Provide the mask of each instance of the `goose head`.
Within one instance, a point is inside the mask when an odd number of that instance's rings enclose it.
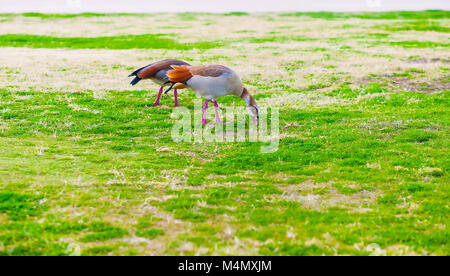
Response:
[[[255,125],[258,125],[259,115],[259,108],[255,100],[251,94],[250,94],[246,88],[244,88],[242,93],[240,97],[246,102],[248,112],[253,119]]]

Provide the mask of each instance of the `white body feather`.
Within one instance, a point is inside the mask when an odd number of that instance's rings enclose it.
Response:
[[[208,100],[216,100],[219,96],[232,95],[240,96],[243,90],[243,86],[242,82],[240,78],[234,71],[230,73],[225,73],[217,77],[207,77],[199,75],[195,75],[187,81],[187,85],[195,91],[198,97],[202,97]]]

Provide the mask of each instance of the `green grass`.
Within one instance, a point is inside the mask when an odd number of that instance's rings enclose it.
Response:
[[[158,34],[136,35],[97,37],[57,37],[36,35],[16,34],[8,34],[4,35],[0,35],[0,47],[17,47],[40,48],[57,48],[80,49],[160,49],[183,50],[190,50],[197,49],[204,50],[223,47],[235,43],[242,43],[243,40],[235,39],[216,41],[208,41],[192,43],[180,43],[171,38],[167,38],[168,34]],[[374,46],[385,44],[403,47],[404,48],[429,48],[442,47],[446,48],[450,47],[450,43],[444,43],[429,41],[400,41],[384,40],[386,35],[377,35],[368,36],[376,39],[380,38],[383,40],[368,40],[363,37],[356,37],[366,44]],[[272,36],[252,37],[244,40],[251,44],[274,43],[303,42],[316,41],[319,39],[306,37],[284,36]],[[336,41],[342,40],[342,38],[327,38],[331,44],[336,44]],[[314,48],[309,51],[327,51],[327,48]]]
[[[313,18],[328,19],[345,19],[350,18],[371,19],[375,19],[379,20],[384,19],[393,20],[404,19],[413,20],[426,18],[435,19],[444,19],[450,17],[450,12],[443,10],[430,10],[426,11],[401,11],[379,12],[347,13],[349,12],[298,12],[279,14],[282,16],[304,16]],[[127,16],[154,16],[150,14],[141,13],[143,14],[117,13],[91,13],[69,14],[54,14],[32,13],[23,13],[21,14],[0,14],[0,16],[14,16],[35,17],[44,19],[61,18],[92,17],[104,17]],[[188,12],[179,14],[185,18],[193,18],[200,15],[211,15],[208,13],[201,13]],[[236,12],[225,13],[224,16],[249,16],[249,13],[236,11]]]
[[[445,230],[423,231],[424,227],[448,223],[448,168],[447,131],[433,132],[423,130],[430,124],[448,125],[449,92],[428,96],[421,94],[402,93],[388,98],[382,96],[365,100],[357,105],[319,109],[307,109],[296,111],[287,108],[280,112],[282,125],[295,122],[305,125],[300,130],[286,130],[290,133],[304,132],[304,138],[282,138],[278,152],[271,154],[260,154],[258,144],[205,145],[183,144],[173,145],[167,131],[173,123],[168,118],[170,110],[149,108],[139,92],[111,92],[108,100],[93,99],[91,93],[69,94],[72,103],[101,111],[97,115],[71,110],[62,93],[12,92],[3,90],[0,95],[3,103],[0,107],[2,120],[8,123],[9,128],[1,133],[2,145],[1,173],[4,191],[1,196],[0,210],[12,220],[2,226],[7,229],[0,237],[6,245],[11,244],[16,248],[29,239],[15,238],[14,244],[9,237],[22,231],[12,225],[26,218],[41,217],[53,226],[59,219],[48,212],[49,208],[57,211],[59,207],[70,206],[95,208],[94,216],[103,217],[111,210],[118,207],[114,201],[102,201],[103,196],[128,200],[125,215],[148,194],[158,193],[158,187],[150,184],[143,190],[136,190],[133,182],[161,181],[162,172],[179,168],[190,168],[182,174],[187,176],[185,189],[164,191],[175,197],[153,204],[179,219],[196,223],[205,223],[217,216],[226,215],[234,218],[232,224],[245,226],[238,236],[266,240],[270,238],[274,241],[261,249],[260,254],[330,254],[330,249],[318,247],[298,248],[284,240],[286,228],[292,227],[307,237],[320,237],[328,232],[341,244],[350,244],[336,250],[340,254],[359,254],[350,246],[363,240],[386,246],[393,244],[401,244],[439,254],[449,254],[447,242],[450,234]],[[378,198],[375,209],[363,214],[349,214],[344,206],[337,208],[328,207],[326,212],[304,209],[300,203],[280,199],[267,201],[268,198],[281,196],[282,192],[273,182],[293,185],[310,179],[318,183],[342,183],[342,193],[351,195],[360,191],[378,190],[384,195]],[[129,230],[101,222],[92,222],[83,226],[71,225],[56,227],[56,236],[79,233],[79,242],[108,241],[129,235]],[[163,230],[152,226],[158,219],[147,217],[140,220],[135,231],[137,236],[152,239],[165,234]],[[98,184],[78,190],[76,186],[60,182],[81,172],[84,180]],[[194,158],[167,152],[158,153],[155,149],[162,146],[177,147],[178,151],[199,153]],[[209,243],[203,239],[205,233],[193,231],[189,239],[203,246],[213,246],[215,240]],[[109,172],[114,168],[123,172],[124,184],[105,184],[117,177]],[[379,128],[377,121],[389,125],[392,120],[402,121],[401,128]],[[34,245],[37,249],[28,253],[62,253],[55,249]],[[215,147],[219,149],[213,160],[205,162],[202,157]],[[404,202],[418,204],[420,208],[408,211]],[[274,178],[275,173],[286,173],[290,177],[285,180]],[[192,190],[187,187],[201,185],[214,185],[206,189]],[[36,155],[37,144],[47,148],[42,155]],[[346,188],[346,183],[360,183],[359,189]],[[12,192],[18,190],[41,194],[36,196]],[[440,168],[434,172],[420,171],[425,167]],[[259,227],[257,232],[244,230],[252,225]],[[33,230],[39,233],[42,226],[30,224]],[[21,254],[29,251],[22,249],[6,254]],[[368,163],[380,164],[379,168],[367,168]],[[17,160],[27,160],[26,166],[18,166]],[[273,230],[273,225],[281,225],[280,234]],[[215,186],[222,183],[236,183],[232,186]],[[404,105],[411,98],[418,99],[412,104]],[[15,98],[17,95],[28,96],[27,100]],[[48,184],[35,186],[46,178]],[[37,202],[44,198],[48,199],[42,206]],[[240,176],[246,170],[252,173],[244,177]],[[70,118],[71,126],[65,125],[66,118]],[[396,171],[396,166],[401,166],[406,171]],[[17,184],[19,174],[24,184]],[[225,176],[210,179],[208,175]],[[199,208],[199,200],[207,204]],[[49,239],[49,243],[65,246]],[[189,97],[184,105],[191,106]],[[58,134],[56,138],[51,136],[56,130]],[[372,124],[369,128],[360,126]]]
[[[26,13],[12,14],[8,13],[4,14],[0,14],[1,17],[18,17],[20,16],[33,18],[50,19],[64,19],[77,18],[104,17],[128,16],[137,17],[148,17],[153,15],[151,14],[144,14],[130,13],[86,13],[64,14],[59,14],[41,13],[29,12],[31,13]]]
[[[12,62],[4,56],[5,67],[0,68],[2,84],[0,91],[0,255],[253,255],[407,255],[450,255],[449,209],[449,108],[447,41],[448,11],[419,12],[359,13],[311,13],[250,15],[243,13],[217,14],[182,13],[170,19],[184,27],[164,36],[160,30],[151,34],[87,37],[58,35],[0,34],[0,44],[1,50],[19,53]],[[266,154],[261,152],[262,142],[226,143],[175,143],[170,136],[174,121],[171,95],[160,100],[168,107],[153,107],[155,85],[144,81],[136,87],[120,86],[138,63],[172,55],[194,63],[223,63],[239,69],[244,83],[248,86],[261,106],[279,109],[281,134],[278,151]],[[267,20],[285,27],[261,30],[242,25],[228,32],[237,36],[230,38],[203,38],[187,43],[181,41],[194,37],[190,26],[198,21],[219,29],[222,20],[231,20]],[[70,15],[23,14],[13,16],[36,17],[40,23],[64,21],[73,17],[80,21],[109,16],[113,22],[124,15],[92,14]],[[97,49],[93,51],[60,51],[68,55],[47,61],[39,56],[47,53],[32,48]],[[330,31],[322,19],[343,20],[331,30],[342,29],[342,33],[319,38],[314,32]],[[181,105],[192,111],[197,100],[192,91],[182,91],[179,96]],[[238,97],[224,97],[219,100],[221,105],[245,106]],[[75,52],[92,58],[92,62],[80,63],[69,55]],[[87,89],[79,84],[92,77],[104,80]],[[96,53],[120,56],[120,60],[106,61],[95,58]],[[315,30],[295,29],[310,21],[318,24]],[[360,18],[361,25],[339,24],[349,18]],[[397,19],[391,24],[365,19]],[[113,79],[118,87],[111,90],[109,80]],[[58,86],[60,81],[67,81],[67,87]],[[434,31],[430,37],[423,35],[425,31]],[[380,247],[381,252],[372,250],[374,244]],[[172,22],[163,22],[166,27],[175,26]]]
[[[5,35],[0,35],[0,47],[6,47],[4,46],[15,47],[44,48],[60,48],[83,49],[174,49],[179,50],[202,49],[209,49],[221,45],[215,42],[183,43],[179,43],[172,39],[166,38],[167,34],[126,35],[122,36],[96,37],[59,37],[19,34],[9,34]]]
[[[427,48],[446,47],[446,48],[450,47],[450,43],[441,43],[429,41],[390,41],[389,44],[396,46],[400,46],[406,48]]]
[[[39,201],[42,197],[32,195],[20,194],[12,192],[2,192],[0,195],[0,212],[5,213],[12,219],[16,220],[25,219],[29,216],[33,216],[38,214],[45,210],[45,205],[39,203]]]
[[[393,24],[387,25],[380,25],[379,27],[382,29],[389,31],[428,31],[443,32],[447,33],[450,32],[450,28],[446,26],[441,25],[439,22],[435,22],[430,20],[419,20],[415,21],[405,21],[405,22],[392,25]]]
[[[136,35],[97,37],[59,37],[35,35],[17,34],[8,34],[6,35],[0,35],[0,47],[18,47],[41,48],[59,48],[82,49],[162,49],[183,50],[202,49],[202,50],[221,47],[231,43],[242,42],[242,40],[235,40],[208,41],[192,43],[181,43],[169,38],[171,34],[156,34]],[[313,41],[317,39],[303,37],[271,36],[265,37],[252,37],[248,38],[248,42],[258,44],[267,42],[280,43],[294,41]]]
[[[151,229],[141,230],[136,231],[136,236],[142,237],[144,238],[153,239],[159,236],[164,234],[164,231],[160,229],[154,229],[155,228]]]
[[[398,20],[402,19],[413,20],[428,18],[429,19],[448,19],[450,16],[450,12],[442,10],[430,10],[426,11],[401,11],[379,12],[364,12],[358,13],[336,12],[301,12],[287,13],[281,14],[281,16],[292,17],[290,16],[301,17],[308,17],[331,20],[342,19],[357,18],[361,19],[378,20]]]

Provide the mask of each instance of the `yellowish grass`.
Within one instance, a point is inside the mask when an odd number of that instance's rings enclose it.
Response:
[[[156,14],[151,16],[141,17],[97,17],[42,20],[38,18],[19,17],[0,23],[0,34],[17,33],[62,36],[85,36],[90,37],[114,35],[168,33],[176,34],[175,39],[181,42],[216,41],[235,41],[232,45],[205,51],[131,50],[76,50],[52,49],[0,48],[0,87],[12,86],[22,90],[32,86],[40,90],[81,91],[92,90],[96,97],[103,98],[108,90],[148,89],[155,90],[155,84],[141,83],[134,87],[129,87],[127,75],[133,69],[159,59],[188,57],[193,64],[215,63],[227,65],[235,69],[241,76],[244,81],[251,81],[258,77],[264,83],[289,80],[289,86],[296,89],[304,90],[309,84],[326,83],[325,92],[337,88],[330,77],[346,78],[356,85],[369,74],[388,75],[414,68],[420,69],[426,72],[425,77],[415,78],[419,83],[440,78],[441,73],[440,68],[445,65],[450,56],[440,49],[426,48],[419,49],[382,45],[370,48],[356,39],[347,39],[344,44],[351,47],[351,51],[341,50],[341,44],[328,43],[326,39],[333,38],[360,36],[375,31],[369,27],[381,24],[393,24],[393,21],[352,19],[332,21],[327,20],[283,17],[274,21],[268,20],[269,14],[260,14],[256,16],[232,17],[222,17],[210,15],[198,15],[196,20],[184,21],[179,15],[163,14]],[[426,40],[447,43],[448,38],[444,33],[407,31],[392,33],[388,40],[423,40],[426,33]],[[257,37],[275,37],[300,37],[320,39],[311,41],[285,42],[248,43],[247,39]],[[425,59],[440,59],[432,63],[420,63],[406,62],[410,56],[419,56]],[[289,72],[283,68],[295,61],[303,61],[297,70]],[[326,51],[312,51],[321,47]],[[354,26],[350,28],[342,28],[343,25]]]

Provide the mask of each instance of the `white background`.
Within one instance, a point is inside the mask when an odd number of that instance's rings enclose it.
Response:
[[[115,0],[0,0],[0,13],[21,12],[63,13],[92,12],[139,12],[143,13],[150,12],[184,12],[188,11],[207,12],[220,12],[241,11],[254,12],[277,11],[370,11],[399,10],[450,9],[450,0],[218,0]]]

